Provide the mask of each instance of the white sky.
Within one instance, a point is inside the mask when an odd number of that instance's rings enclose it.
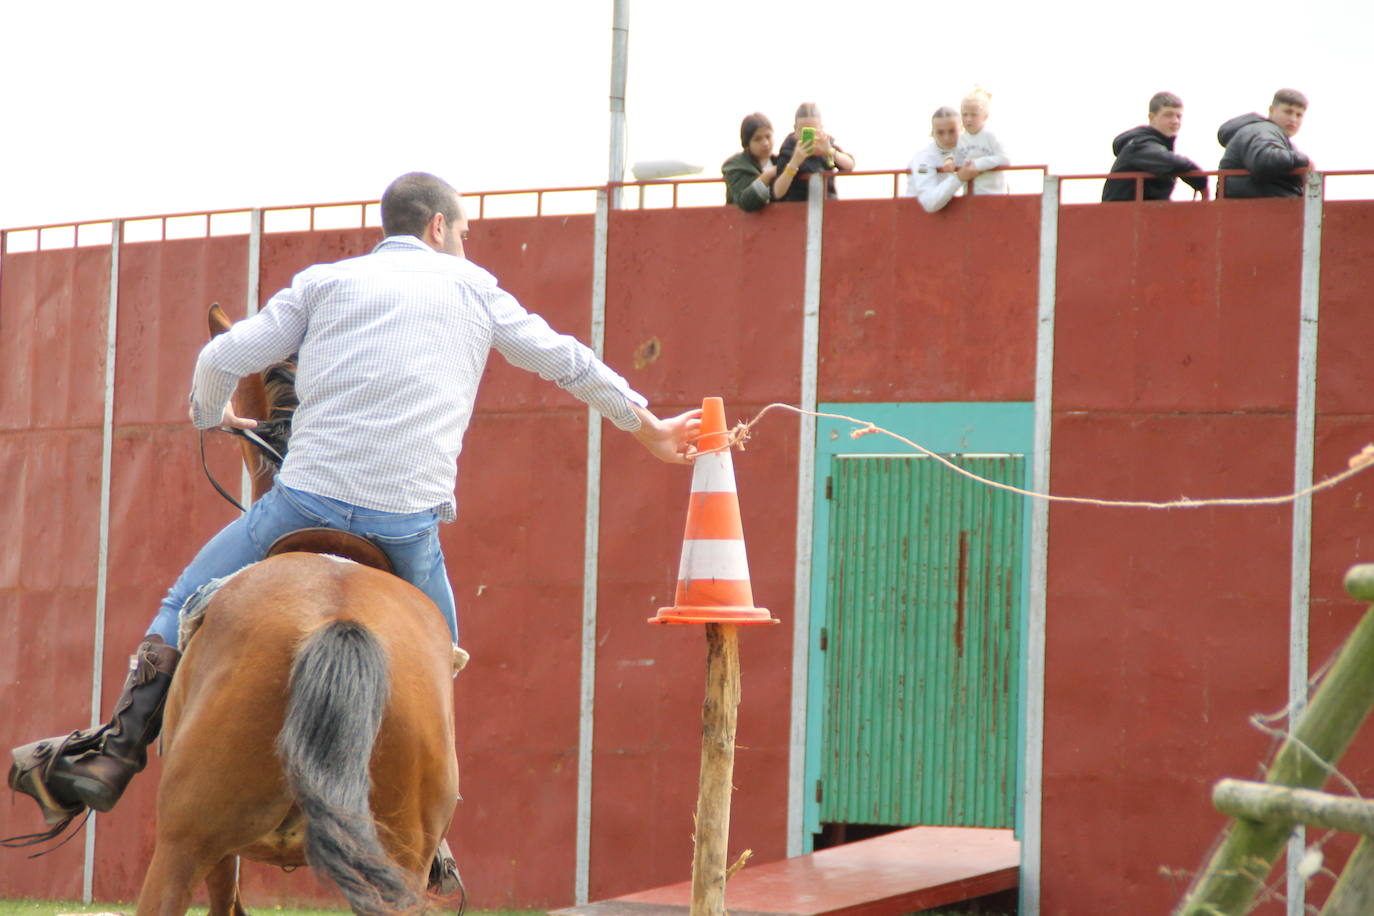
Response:
[[[0,228],[192,210],[375,199],[390,179],[413,168],[434,171],[466,191],[598,184],[607,172],[611,0],[431,0],[358,3],[242,0],[228,3],[5,1],[0,10]],[[754,109],[768,113],[783,136],[798,101],[817,101],[828,128],[864,169],[902,168],[926,139],[930,111],[979,83],[994,94],[991,122],[1016,164],[1047,163],[1059,174],[1107,171],[1112,136],[1143,121],[1147,99],[1160,88],[1181,94],[1187,109],[1177,150],[1214,169],[1220,154],[1214,131],[1229,116],[1264,108],[1278,86],[1299,87],[1312,101],[1297,143],[1323,169],[1374,168],[1374,120],[1368,112],[1374,8],[1370,0],[1316,0],[1304,6],[1248,0],[1170,4],[1039,3],[977,4],[851,0],[847,3],[632,0],[628,102],[629,160],[675,158],[704,165],[709,176],[738,148],[738,121]]]

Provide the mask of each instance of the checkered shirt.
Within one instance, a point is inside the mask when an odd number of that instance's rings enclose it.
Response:
[[[413,236],[390,236],[370,254],[302,271],[258,313],[213,340],[199,354],[190,398],[197,428],[216,427],[239,379],[299,352],[296,389],[300,402],[280,480],[289,486],[376,510],[403,513],[438,508],[444,522],[455,518],[456,463],[489,351],[494,347],[513,365],[533,371],[575,395],[626,431],[640,426],[630,403],[647,406],[646,400],[575,338],[558,334],[499,287],[490,273],[464,259],[437,252]]]

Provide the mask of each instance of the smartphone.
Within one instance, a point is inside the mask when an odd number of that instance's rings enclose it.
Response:
[[[801,128],[800,135],[800,142],[803,144],[813,143],[816,136],[816,129],[813,127],[807,126]]]

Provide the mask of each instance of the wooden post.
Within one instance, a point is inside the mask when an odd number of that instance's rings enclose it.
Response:
[[[706,689],[702,715],[703,723],[701,761],[692,874],[692,896],[690,916],[723,916],[737,713],[740,696],[740,675],[737,625],[712,623],[705,625],[707,642]]]
[[[1334,767],[1374,706],[1374,608],[1360,620],[1302,717],[1294,725],[1265,777],[1267,784],[1318,789],[1331,774],[1321,761]],[[1267,822],[1239,820],[1232,823],[1223,839],[1177,911],[1182,916],[1236,916],[1248,912],[1292,829],[1292,821]],[[1374,601],[1374,564],[1362,564],[1349,570],[1345,582],[1347,593],[1361,601]]]
[[[1213,789],[1213,803],[1217,810],[1234,818],[1255,821],[1276,821],[1292,824],[1301,824],[1366,835],[1374,835],[1374,800],[1234,779],[1222,779]]]
[[[1348,860],[1339,879],[1328,897],[1325,905],[1321,911],[1321,916],[1366,916],[1374,911],[1374,840],[1369,836],[1364,836]]]

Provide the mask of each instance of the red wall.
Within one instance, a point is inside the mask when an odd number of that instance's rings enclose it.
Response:
[[[1253,777],[1272,744],[1247,718],[1286,706],[1292,513],[1289,507],[1149,511],[1056,505],[1051,509],[1046,654],[1042,913],[1067,914],[1129,900],[1134,912],[1167,912],[1189,880],[1161,876],[1162,867],[1189,873],[1198,867],[1225,822],[1210,806],[1210,786],[1221,776]],[[1072,495],[1163,500],[1180,497],[1276,495],[1292,490],[1302,223],[1301,201],[1248,201],[1193,206],[1067,207],[1061,210],[1050,489]],[[1318,501],[1312,591],[1341,609],[1342,622],[1329,625],[1315,606],[1312,661],[1318,667],[1355,619],[1338,583],[1346,567],[1362,557],[1349,543],[1333,554],[1324,541],[1355,517],[1336,505],[1360,498],[1356,486]],[[1359,237],[1334,220],[1327,223],[1326,253],[1343,282],[1324,270],[1321,338],[1350,331],[1352,298],[1340,301],[1344,282],[1356,282]],[[1323,429],[1317,474],[1334,469],[1327,438],[1342,438]],[[1321,352],[1322,379],[1346,374],[1332,352]]]
[[[96,582],[105,349],[110,260],[106,247],[6,255],[0,275],[0,441],[0,527],[6,542],[0,553],[0,665],[5,673],[0,694],[0,741],[7,748],[88,724],[90,717],[90,679]],[[75,843],[31,862],[10,849],[0,856],[0,882],[7,896],[80,896],[82,847]],[[0,804],[0,835],[28,834],[42,828],[32,806]]]
[[[689,878],[700,755],[705,642],[701,628],[662,628],[644,622],[673,597],[689,487],[686,469],[651,462],[631,439],[608,427],[603,443],[596,712],[590,893],[594,900]],[[614,212],[609,227],[606,355],[661,415],[700,406],[702,396],[722,395],[729,424],[748,418],[772,400],[796,403],[799,391],[805,207],[779,207],[755,218],[731,208]],[[765,861],[785,855],[788,718],[777,713],[789,705],[796,490],[796,420],[772,414],[758,428],[760,445],[734,457],[755,600],[783,621],[780,626],[748,629],[741,641],[743,684],[739,720],[730,854],[750,847]],[[652,336],[660,341],[660,357],[634,370],[633,351]]]
[[[1251,775],[1270,745],[1246,720],[1285,705],[1291,513],[1287,508],[1155,512],[1056,506],[1050,512],[1043,857],[1044,913],[1166,910],[1180,891],[1159,868],[1195,869],[1223,823],[1206,798],[1216,777]],[[1059,234],[1051,486],[1057,492],[1120,498],[1274,494],[1292,488],[1301,204],[1292,200],[1064,207]],[[442,534],[472,667],[455,681],[463,796],[451,836],[477,907],[563,905],[573,897],[586,421],[580,402],[493,355],[459,467],[459,520]],[[0,477],[8,484],[0,510],[11,545],[0,555],[0,659],[12,675],[0,688],[0,748],[72,728],[88,721],[109,250],[89,248],[5,256],[0,281]],[[1030,401],[1034,395],[1039,198],[964,199],[931,216],[909,200],[831,202],[825,212],[819,396],[823,402]],[[659,629],[643,622],[672,596],[688,486],[687,471],[649,461],[630,438],[604,423],[590,892],[597,898],[687,878],[698,759],[705,642],[697,629]],[[799,395],[806,207],[781,205],[751,216],[726,207],[610,214],[605,350],[608,360],[664,414],[722,394],[731,422]],[[102,713],[121,685],[125,660],[165,588],[197,547],[234,514],[202,480],[183,405],[210,300],[242,314],[248,242],[230,237],[126,245],[122,247],[111,505],[113,522]],[[752,847],[763,862],[784,855],[794,556],[797,420],[772,413],[735,461],[756,597],[784,623],[746,634],[731,854]],[[1365,292],[1374,280],[1363,243],[1374,229],[1374,204],[1337,201],[1326,206],[1321,292],[1316,475],[1328,475],[1370,439],[1372,374],[1358,347],[1374,330]],[[592,277],[593,219],[576,215],[475,222],[468,254],[559,330],[587,338]],[[1371,485],[1364,476],[1313,501],[1312,668],[1320,666],[1357,617],[1338,580],[1368,550],[1360,516]],[[98,830],[96,897],[131,899],[150,853],[155,777],[143,776]],[[263,302],[307,264],[367,252],[377,229],[265,235],[260,276]],[[80,894],[80,842],[39,860],[0,855],[0,884],[7,894],[68,898]],[[309,876],[245,865],[249,902],[337,899]],[[0,805],[0,834],[35,830],[31,804]],[[233,445],[211,435],[211,463],[221,480],[238,481]],[[1374,760],[1364,740],[1343,767],[1365,786]]]
[[[1040,205],[1038,197],[1009,196],[954,200],[939,215],[926,214],[915,199],[838,202],[825,207],[818,400],[822,402],[886,402],[1033,401]]]
[[[571,899],[575,851],[582,549],[584,533],[586,412],[579,401],[493,353],[459,463],[458,522],[443,529],[443,545],[457,601],[461,639],[474,661],[456,681],[459,757],[462,795],[450,836],[475,906],[514,906]],[[592,217],[493,220],[475,224],[466,250],[528,308],[542,314],[554,328],[586,340],[590,324]]]

